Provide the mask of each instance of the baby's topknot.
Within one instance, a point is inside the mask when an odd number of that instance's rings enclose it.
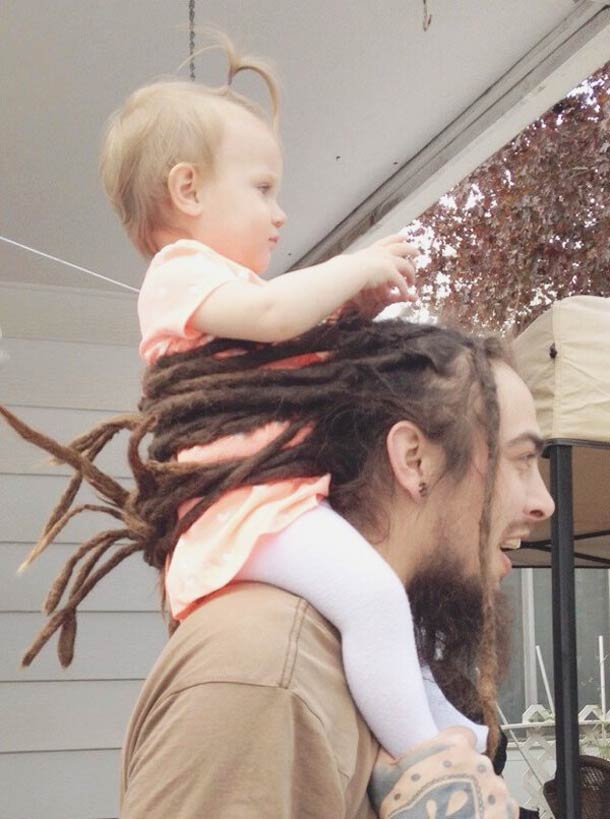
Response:
[[[240,56],[227,35],[216,33],[213,48],[220,48],[226,56],[228,65],[227,83],[219,86],[173,79],[161,80],[142,87],[131,94],[124,103],[110,118],[103,140],[100,161],[100,172],[104,189],[133,243],[145,257],[150,258],[159,250],[154,241],[154,231],[164,225],[169,204],[167,182],[172,167],[181,162],[193,163],[203,178],[213,172],[215,159],[222,136],[223,121],[230,107],[237,106],[265,122],[277,133],[279,106],[279,87],[273,71],[263,60],[249,56]],[[233,82],[238,73],[251,70],[264,80],[271,102],[271,115],[255,101],[233,89]]]

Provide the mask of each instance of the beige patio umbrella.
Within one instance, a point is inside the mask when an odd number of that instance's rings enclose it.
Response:
[[[513,343],[517,369],[532,391],[543,436],[551,442],[572,444],[574,547],[577,566],[601,566],[600,558],[607,560],[610,568],[610,299],[590,296],[576,296],[559,301],[530,325]],[[534,549],[526,546],[510,555],[515,566],[550,566],[550,525],[548,521],[534,528],[531,539]],[[549,462],[545,458],[540,466],[545,479],[549,483]]]
[[[585,779],[580,776],[576,626],[574,566],[610,566],[610,299],[579,295],[557,302],[526,329],[515,341],[516,366],[533,393],[548,455],[544,468],[557,508],[551,522],[539,526],[532,534],[530,543],[511,555],[515,566],[552,565],[553,657],[555,690],[557,770],[554,785],[558,798],[559,816],[565,819],[579,819],[590,795]]]

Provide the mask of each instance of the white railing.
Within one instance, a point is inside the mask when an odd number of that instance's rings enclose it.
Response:
[[[555,746],[555,719],[551,711],[543,705],[531,705],[524,714],[522,723],[505,723],[502,727],[509,738],[508,759],[504,774],[509,784],[509,788],[523,807],[540,810],[541,819],[552,819],[553,815],[544,798],[542,791],[543,784],[554,777],[556,765]],[[610,759],[610,711],[604,712],[600,705],[586,705],[579,714],[580,740],[580,753]]]

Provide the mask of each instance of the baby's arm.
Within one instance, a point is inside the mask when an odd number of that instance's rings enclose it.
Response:
[[[408,259],[418,252],[397,234],[362,250],[334,257],[328,261],[314,266],[282,275],[270,281],[263,287],[238,280],[228,282],[211,293],[191,317],[191,325],[201,332],[220,337],[266,342],[280,342],[297,336],[315,326],[366,288],[385,292],[385,303],[410,300],[409,286],[414,280],[414,267]]]
[[[238,576],[237,580],[253,580],[278,586],[305,598],[340,631],[345,672],[353,698],[371,730],[385,749],[395,756],[400,756],[413,745],[435,736],[438,731],[428,705],[415,645],[413,625],[406,593],[397,575],[358,531],[325,504],[303,515],[278,534],[267,537],[259,544]]]

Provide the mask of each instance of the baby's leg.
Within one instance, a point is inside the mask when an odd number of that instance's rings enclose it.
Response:
[[[324,504],[302,516],[277,535],[266,537],[257,547],[236,579],[261,581],[283,588],[305,598],[340,631],[345,672],[352,695],[370,728],[385,749],[394,756],[399,756],[414,744],[428,739],[439,733],[428,706],[415,645],[413,626],[406,592],[396,574],[367,541],[346,521]]]
[[[459,711],[455,707],[445,696],[443,692],[436,682],[429,666],[422,666],[422,673],[428,704],[439,732],[448,727],[457,725],[469,728],[474,734],[476,738],[476,750],[483,754],[486,748],[488,732],[487,726],[474,722]]]

